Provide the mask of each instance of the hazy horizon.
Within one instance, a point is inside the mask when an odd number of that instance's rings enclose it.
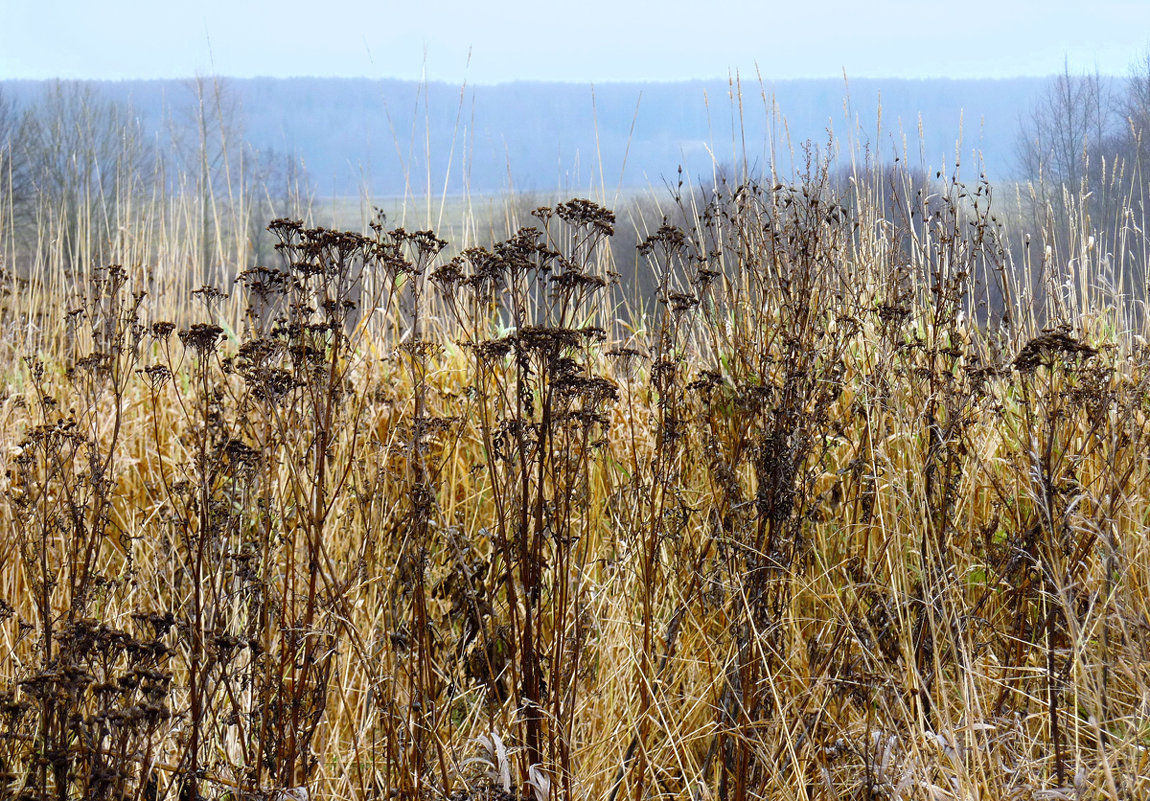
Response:
[[[296,155],[322,191],[354,196],[363,185],[387,195],[408,192],[412,175],[421,181],[433,175],[437,191],[496,191],[588,186],[595,181],[634,187],[661,185],[683,167],[690,180],[704,180],[718,163],[746,162],[752,170],[771,163],[787,170],[795,149],[808,140],[822,148],[832,132],[837,147],[864,148],[887,157],[912,155],[926,166],[953,165],[956,156],[993,176],[1011,176],[1019,117],[1041,90],[1043,79],[859,79],[844,85],[842,79],[782,80],[761,88],[744,86],[736,116],[726,81],[584,86],[554,83],[456,87],[442,83],[420,85],[394,79],[222,79],[230,123],[255,151]],[[154,80],[98,83],[99,96],[131,107],[143,133],[165,139],[182,104],[195,103],[196,90],[190,81]],[[16,104],[32,104],[48,88],[44,82],[0,82],[0,86]]]
[[[302,0],[282,0],[270,12],[264,3],[207,0],[193,7],[136,2],[64,3],[47,22],[43,5],[0,0],[5,25],[0,30],[0,80],[48,79],[133,80],[185,78],[200,75],[255,77],[387,78],[479,85],[537,81],[583,84],[707,81],[739,74],[744,81],[837,78],[858,79],[1003,78],[1048,76],[1064,70],[1121,76],[1145,54],[1150,34],[1150,4],[1121,0],[1095,3],[1089,10],[1066,0],[1046,4],[1038,11],[1022,0],[971,0],[960,9],[900,0],[862,7],[847,0],[826,0],[815,9],[740,1],[711,3],[701,13],[697,4],[668,0],[653,14],[645,3],[590,0],[580,8],[515,1],[489,6],[452,1],[388,6],[348,0],[332,0],[320,12]]]
[[[407,171],[461,180],[454,135],[466,130],[468,179],[481,186],[522,185],[583,185],[603,153],[622,182],[644,183],[680,166],[707,168],[715,158],[734,160],[723,143],[736,141],[729,80],[741,82],[738,122],[763,164],[774,141],[775,113],[787,118],[777,137],[821,141],[832,127],[840,140],[920,154],[931,165],[963,158],[986,161],[994,175],[1011,175],[1020,118],[1041,91],[1040,80],[1063,71],[1096,72],[1120,79],[1150,53],[1150,3],[1104,0],[1086,12],[1075,2],[1055,0],[1036,13],[1024,0],[970,0],[960,9],[904,0],[860,6],[849,0],[827,0],[815,7],[723,0],[706,5],[667,0],[655,11],[633,0],[590,0],[579,7],[516,1],[485,5],[446,0],[384,5],[355,0],[331,0],[320,8],[300,0],[282,0],[273,7],[248,0],[205,0],[195,6],[116,0],[97,5],[70,0],[53,5],[50,21],[43,5],[0,0],[0,81],[187,81],[192,78],[271,79],[299,85],[238,91],[249,145],[300,157],[323,187],[355,187],[370,176],[377,187],[406,186]],[[154,88],[119,86],[108,95],[135,104],[147,130],[159,132],[167,99]],[[338,80],[417,82],[428,89],[366,91]],[[393,132],[420,128],[429,152],[421,155]],[[958,85],[993,80],[994,86]]]

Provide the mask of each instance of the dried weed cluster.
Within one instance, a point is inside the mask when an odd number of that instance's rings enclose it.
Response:
[[[1089,279],[1099,257],[1085,245],[1069,265],[1010,258],[988,187],[942,177],[890,204],[863,178],[843,193],[814,158],[795,182],[721,185],[696,205],[684,197],[637,249],[655,292],[646,311],[623,310],[608,247],[615,215],[586,199],[536,209],[533,224],[492,245],[453,251],[431,231],[390,230],[381,218],[364,234],[273,221],[280,261],[180,299],[150,297],[144,271],[110,266],[83,280],[52,279],[60,327],[39,329],[37,356],[15,360],[45,318],[10,295],[5,310],[4,479],[0,555],[0,799],[398,798],[451,799],[1142,799],[1150,792],[1150,539],[1146,538],[1150,369],[1138,307]]]

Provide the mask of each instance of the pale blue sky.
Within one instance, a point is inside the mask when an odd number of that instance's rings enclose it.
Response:
[[[749,78],[758,70],[766,80],[802,77],[918,77],[998,77],[1052,74],[1068,59],[1072,70],[1122,75],[1150,43],[1150,0],[1097,0],[1091,3],[1062,0],[950,0],[944,3],[901,0],[810,0],[803,2],[576,0],[495,1],[419,0],[373,2],[346,0],[252,2],[241,0],[0,0],[0,79],[185,77],[201,73],[241,77],[307,75],[418,78],[476,83],[529,79],[576,81],[665,80],[724,77],[736,69]]]

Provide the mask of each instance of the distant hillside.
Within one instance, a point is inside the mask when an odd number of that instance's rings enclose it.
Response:
[[[977,80],[812,80],[743,85],[741,105],[733,100],[730,85],[720,82],[585,85],[528,83],[467,87],[388,80],[302,78],[294,79],[223,79],[224,92],[233,100],[245,138],[254,148],[294,153],[303,159],[319,194],[355,195],[365,184],[377,196],[426,191],[429,179],[433,190],[489,192],[507,189],[583,191],[601,175],[607,187],[657,185],[674,180],[680,164],[691,180],[708,179],[713,161],[730,164],[745,145],[749,165],[761,170],[773,153],[784,166],[804,139],[823,146],[831,130],[842,145],[852,140],[888,156],[906,147],[914,164],[922,153],[931,168],[953,163],[961,125],[961,155],[970,176],[976,169],[974,153],[981,153],[990,177],[1011,178],[1019,119],[1045,85],[1045,79]],[[100,92],[133,105],[145,128],[162,137],[195,100],[189,83],[177,81],[97,82]],[[5,92],[25,103],[45,87],[38,82],[5,82]]]

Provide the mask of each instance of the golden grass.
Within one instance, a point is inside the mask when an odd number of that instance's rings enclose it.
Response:
[[[355,315],[380,309],[358,326],[319,328],[318,372],[308,372],[282,347],[275,363],[294,377],[282,400],[262,398],[260,378],[235,358],[242,343],[275,340],[273,314],[251,318],[242,285],[205,309],[181,265],[197,261],[179,230],[125,255],[122,283],[93,266],[42,260],[5,304],[0,429],[6,503],[0,506],[0,596],[12,609],[0,623],[0,798],[199,792],[211,797],[278,797],[301,786],[313,797],[919,799],[1142,798],[1150,794],[1150,567],[1147,441],[1150,362],[1133,308],[1090,282],[1101,256],[1080,237],[1074,258],[1028,265],[1007,258],[1004,233],[959,183],[942,184],[894,220],[862,174],[850,197],[835,197],[819,164],[792,185],[728,187],[645,248],[658,299],[644,319],[618,321],[608,295],[545,319],[548,282],[467,307],[463,282],[439,298],[432,276],[450,254],[378,230]],[[154,668],[167,676],[147,699],[126,684],[101,696],[93,685],[129,675],[138,656],[124,645],[82,646],[77,626],[101,623],[165,647]],[[608,377],[617,396],[600,407],[585,399],[551,409],[605,415],[598,424],[544,417],[562,356],[584,377]],[[609,274],[607,252],[545,214],[555,246],[584,277]],[[545,323],[556,329],[599,324],[609,336],[531,352],[519,334]],[[151,700],[167,711],[133,727],[107,715]],[[197,322],[221,326],[223,337],[199,349],[179,336]],[[548,455],[514,457],[517,422]],[[171,615],[172,629],[153,637],[138,614]],[[477,345],[503,341],[505,356],[477,358]],[[92,776],[98,763],[123,770],[102,785]],[[171,320],[176,333],[156,336],[151,323]],[[470,277],[478,255],[455,262]],[[318,304],[300,319],[324,319]],[[93,352],[106,361],[75,367]],[[130,297],[148,291],[137,314]]]

